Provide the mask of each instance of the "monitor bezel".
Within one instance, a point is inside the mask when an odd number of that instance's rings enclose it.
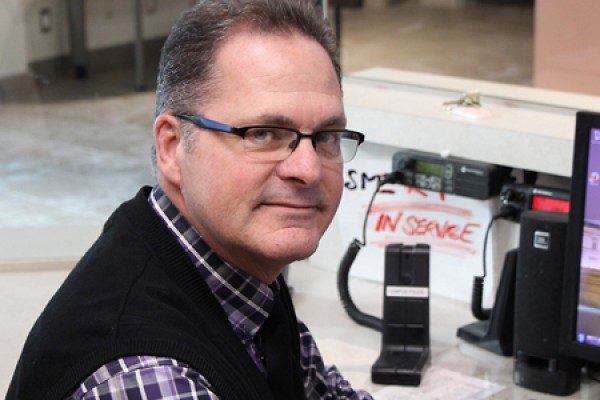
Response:
[[[571,182],[569,219],[568,219],[565,254],[562,308],[562,325],[560,343],[561,353],[568,356],[595,363],[600,362],[600,347],[578,342],[576,336],[579,299],[579,293],[585,209],[585,203],[587,191],[588,167],[590,144],[590,137],[592,128],[600,128],[600,113],[580,111],[576,113]]]

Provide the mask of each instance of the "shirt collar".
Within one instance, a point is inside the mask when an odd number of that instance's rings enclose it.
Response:
[[[158,185],[153,188],[148,200],[157,214],[164,220],[167,226],[177,239],[190,258],[225,311],[234,330],[242,340],[252,340],[266,319],[273,303],[273,293],[269,286],[250,275],[230,265],[211,249],[198,232],[184,217]]]

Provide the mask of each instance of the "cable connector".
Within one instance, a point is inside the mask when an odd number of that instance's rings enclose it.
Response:
[[[386,184],[397,184],[402,183],[404,178],[404,173],[401,171],[397,170],[390,173],[384,174],[381,180],[380,181],[379,185],[382,186]]]
[[[404,184],[404,177],[407,172],[411,172],[415,161],[413,158],[407,157],[402,157],[398,159],[395,159],[393,164],[394,170],[390,173],[384,174],[380,181],[379,186],[387,184]]]

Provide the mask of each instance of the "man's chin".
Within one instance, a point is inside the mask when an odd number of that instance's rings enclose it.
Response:
[[[276,243],[270,251],[274,258],[277,258],[285,260],[289,260],[288,263],[291,262],[305,259],[311,256],[317,249],[321,235],[312,234],[308,235],[304,232],[298,232],[293,234],[287,234]]]

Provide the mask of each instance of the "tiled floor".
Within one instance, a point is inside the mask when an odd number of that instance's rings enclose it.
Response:
[[[154,99],[152,92],[136,93],[133,89],[134,73],[131,68],[94,73],[86,80],[77,80],[70,76],[26,77],[0,82],[0,130],[3,150],[0,154],[0,183],[5,191],[0,198],[0,228],[65,224],[99,224],[119,201],[130,196],[135,187],[152,181],[148,160],[150,149]],[[383,10],[345,9],[342,20],[342,62],[344,71],[348,73],[374,66],[379,66],[527,85],[531,83],[533,40],[533,15],[531,7],[508,5],[473,4],[463,9],[424,8],[412,1],[398,3]],[[155,61],[150,54],[146,75],[148,85],[152,88]]]
[[[425,8],[412,1],[406,1],[384,10],[371,10],[349,9],[343,14],[342,59],[344,70],[349,73],[375,65],[414,71],[524,85],[531,85],[533,57],[533,8],[526,6],[470,3],[466,8],[449,9],[441,7]]]
[[[36,314],[66,273],[51,267],[57,263],[48,262],[49,272],[19,272],[11,262],[17,260],[18,264],[37,257],[66,258],[62,266],[67,266],[87,245],[105,219],[118,203],[132,196],[140,185],[153,182],[149,161],[154,97],[151,91],[140,93],[133,91],[133,68],[92,74],[85,82],[69,77],[29,77],[0,81],[0,175],[0,265],[1,281],[0,316],[2,323],[0,354],[0,394],[4,391],[19,348]],[[403,1],[382,10],[347,9],[343,12],[342,62],[345,72],[351,72],[372,66],[382,66],[527,85],[531,83],[533,40],[533,13],[531,7],[471,3],[465,9],[422,8],[414,1]],[[62,242],[53,241],[54,232],[61,232]],[[148,66],[150,87],[154,68],[153,64]],[[11,272],[2,272],[2,265],[8,261]],[[40,244],[31,249],[31,238],[36,238]]]

